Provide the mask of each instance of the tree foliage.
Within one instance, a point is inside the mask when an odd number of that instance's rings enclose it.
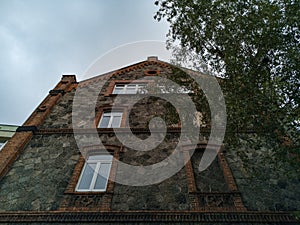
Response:
[[[159,21],[164,18],[170,23],[170,29],[168,35],[168,44],[174,47],[178,41],[182,50],[174,52],[178,61],[185,61],[187,55],[196,55],[198,66],[203,69],[203,62],[211,72],[224,78],[223,87],[226,97],[226,104],[228,109],[229,127],[233,129],[253,129],[266,135],[270,138],[276,138],[281,144],[289,140],[298,152],[300,111],[300,31],[299,27],[300,15],[300,0],[214,0],[210,1],[198,0],[159,0],[154,3],[160,7],[154,18]]]

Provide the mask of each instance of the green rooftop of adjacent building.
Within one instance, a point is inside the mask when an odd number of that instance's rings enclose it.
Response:
[[[2,148],[9,139],[15,134],[16,130],[19,127],[15,125],[12,125],[0,124],[0,151]]]

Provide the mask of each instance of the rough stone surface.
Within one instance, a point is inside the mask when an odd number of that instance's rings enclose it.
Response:
[[[203,154],[203,151],[195,151],[192,157],[192,163],[195,177],[197,190],[200,192],[228,192],[227,184],[226,183],[224,178],[223,171],[222,171],[217,158],[213,161],[213,162],[205,171],[199,172],[198,170],[199,164]]]
[[[51,112],[47,117],[44,122],[40,127],[41,128],[72,128],[72,105],[73,99],[75,92],[75,90],[74,90],[70,92],[67,92],[53,108]]]
[[[140,187],[135,187],[116,184],[114,190],[112,205],[112,210],[187,210],[191,209],[190,203],[188,197],[187,183],[184,169],[183,169],[175,175],[168,179],[158,184]]]
[[[160,77],[168,77],[173,76],[171,68],[163,68],[153,65],[149,65],[129,72],[124,77],[124,74],[115,75],[110,78],[91,83],[87,86],[80,87],[76,90],[66,93],[54,107],[50,114],[47,117],[44,123],[39,128],[73,128],[72,122],[75,122],[75,126],[79,128],[89,128],[95,126],[94,122],[95,114],[97,117],[97,111],[102,107],[115,105],[126,108],[129,102],[139,99],[132,109],[129,113],[129,121],[130,127],[146,127],[151,119],[158,116],[164,119],[169,127],[172,126],[178,126],[178,116],[175,115],[176,111],[174,107],[166,102],[166,100],[149,97],[141,95],[122,95],[120,99],[113,95],[102,96],[106,93],[106,90],[112,80],[135,80],[139,79],[146,80],[151,80],[151,77],[144,77],[144,70],[160,70]],[[81,120],[72,121],[72,112],[74,117],[79,118],[84,118]],[[77,96],[78,102],[73,103],[74,96]],[[86,101],[91,103],[87,106],[85,105]],[[143,119],[140,121],[141,115]],[[94,97],[99,95],[99,98]],[[175,100],[179,98],[174,97]]]
[[[146,186],[136,187],[117,184],[115,185],[112,205],[112,210],[186,210],[191,209],[190,203],[188,198],[187,177],[186,179],[185,167],[176,174],[160,183]],[[166,140],[159,145],[156,149],[149,151],[136,151],[125,148],[123,153],[120,156],[120,161],[131,165],[140,166],[140,165],[145,166],[157,163],[165,159],[172,153],[178,142],[178,135],[167,135]],[[128,177],[135,176],[135,174],[128,175],[123,173],[123,171],[117,171],[117,176]],[[139,173],[143,173],[142,169]],[[158,177],[160,174],[157,174]]]
[[[242,147],[238,149],[232,149],[228,148],[226,156],[238,186],[239,190],[242,194],[245,205],[249,210],[269,211],[293,211],[300,210],[300,178],[299,174],[296,174],[292,166],[290,166],[288,162],[280,162],[280,160],[274,158],[274,153],[271,144],[268,144],[267,141],[262,139],[256,135],[247,135],[247,141],[251,140],[259,146],[259,148],[253,148],[252,146]]]
[[[21,156],[13,165],[8,173],[0,183],[0,211],[15,210],[56,210],[59,205],[66,187],[68,183],[74,167],[79,157],[78,151],[73,138],[72,135],[50,135],[46,136],[34,136]]]

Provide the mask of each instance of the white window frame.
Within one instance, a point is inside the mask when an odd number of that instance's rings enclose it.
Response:
[[[103,113],[100,120],[98,127],[99,128],[117,128],[121,126],[122,119],[123,113],[124,112],[114,112],[111,111],[107,112],[103,112]],[[108,117],[107,116],[111,117],[109,118],[109,122],[107,126],[108,127],[102,127],[100,126],[102,122],[104,117]],[[112,126],[113,122],[115,117],[121,117],[119,124],[116,126]]]
[[[180,87],[176,90],[172,89],[168,90],[166,90],[166,87],[161,85],[159,85],[158,88],[160,89],[161,93],[166,94],[170,93],[185,94],[193,93],[193,91],[192,91],[187,88],[183,86]]]
[[[115,84],[114,89],[112,93],[113,94],[137,94],[142,88],[146,86],[146,84],[142,83],[131,83],[127,84]],[[119,93],[118,90],[117,92],[118,87],[122,87],[122,88]],[[128,91],[133,90],[135,92],[133,93]],[[129,88],[129,87],[133,87],[134,88]],[[143,92],[147,92],[145,91],[147,90],[143,91]],[[142,92],[141,94],[143,94]]]
[[[85,164],[81,172],[81,174],[77,183],[76,189],[74,189],[78,192],[102,192],[106,191],[109,178],[112,164],[113,156],[108,154],[102,155],[94,155],[89,157],[85,163]],[[96,164],[95,170],[94,170],[92,179],[91,181],[88,189],[80,189],[80,184],[85,173],[85,170],[88,165],[89,167],[89,164]],[[105,187],[102,189],[96,189],[95,187],[98,174],[99,173],[100,173],[101,164],[110,164],[110,165],[105,182]],[[101,157],[97,159],[90,159],[93,157],[98,157],[96,156]],[[106,157],[106,159],[104,158],[100,159],[104,156]]]

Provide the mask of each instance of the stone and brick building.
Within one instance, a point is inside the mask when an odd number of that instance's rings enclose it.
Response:
[[[198,166],[207,144],[209,131],[209,113],[200,107],[196,107],[201,116],[195,126],[201,126],[201,131],[193,155],[189,145],[181,146],[179,152],[181,159],[185,161],[185,166],[172,176],[160,182],[143,186],[135,186],[117,183],[118,177],[143,176],[143,170],[138,170],[137,174],[124,174],[120,169],[120,162],[136,166],[148,166],[162,161],[172,153],[180,138],[182,125],[176,111],[166,100],[148,95],[147,85],[152,84],[151,77],[160,76],[182,83],[184,92],[193,98],[199,97],[193,85],[188,83],[188,70],[183,70],[150,56],[147,60],[100,76],[77,82],[75,75],[64,75],[54,88],[9,141],[0,152],[0,223],[11,224],[223,224],[299,224],[300,198],[300,177],[287,178],[286,174],[290,169],[277,171],[273,165],[263,165],[265,170],[262,174],[254,176],[245,171],[244,163],[234,150],[223,145],[212,164],[205,170],[199,173]],[[149,121],[156,116],[163,118],[167,125],[166,134],[162,142],[154,149],[147,151],[137,151],[123,144],[116,135],[115,130],[126,136],[130,131],[142,141],[150,137]],[[88,115],[86,120],[78,121],[74,120],[74,98],[78,89],[84,90],[82,98],[84,102],[94,98],[94,89],[98,90],[93,112],[84,112]],[[250,147],[245,150],[252,158],[251,164],[259,163],[260,155],[266,153],[270,147],[267,143],[262,145],[260,152]],[[127,102],[139,95],[146,95],[130,108]],[[92,139],[95,130],[102,145],[95,144]],[[121,99],[121,104],[113,108],[116,97]],[[169,90],[162,93],[168,96]],[[79,145],[77,138],[83,141]]]

